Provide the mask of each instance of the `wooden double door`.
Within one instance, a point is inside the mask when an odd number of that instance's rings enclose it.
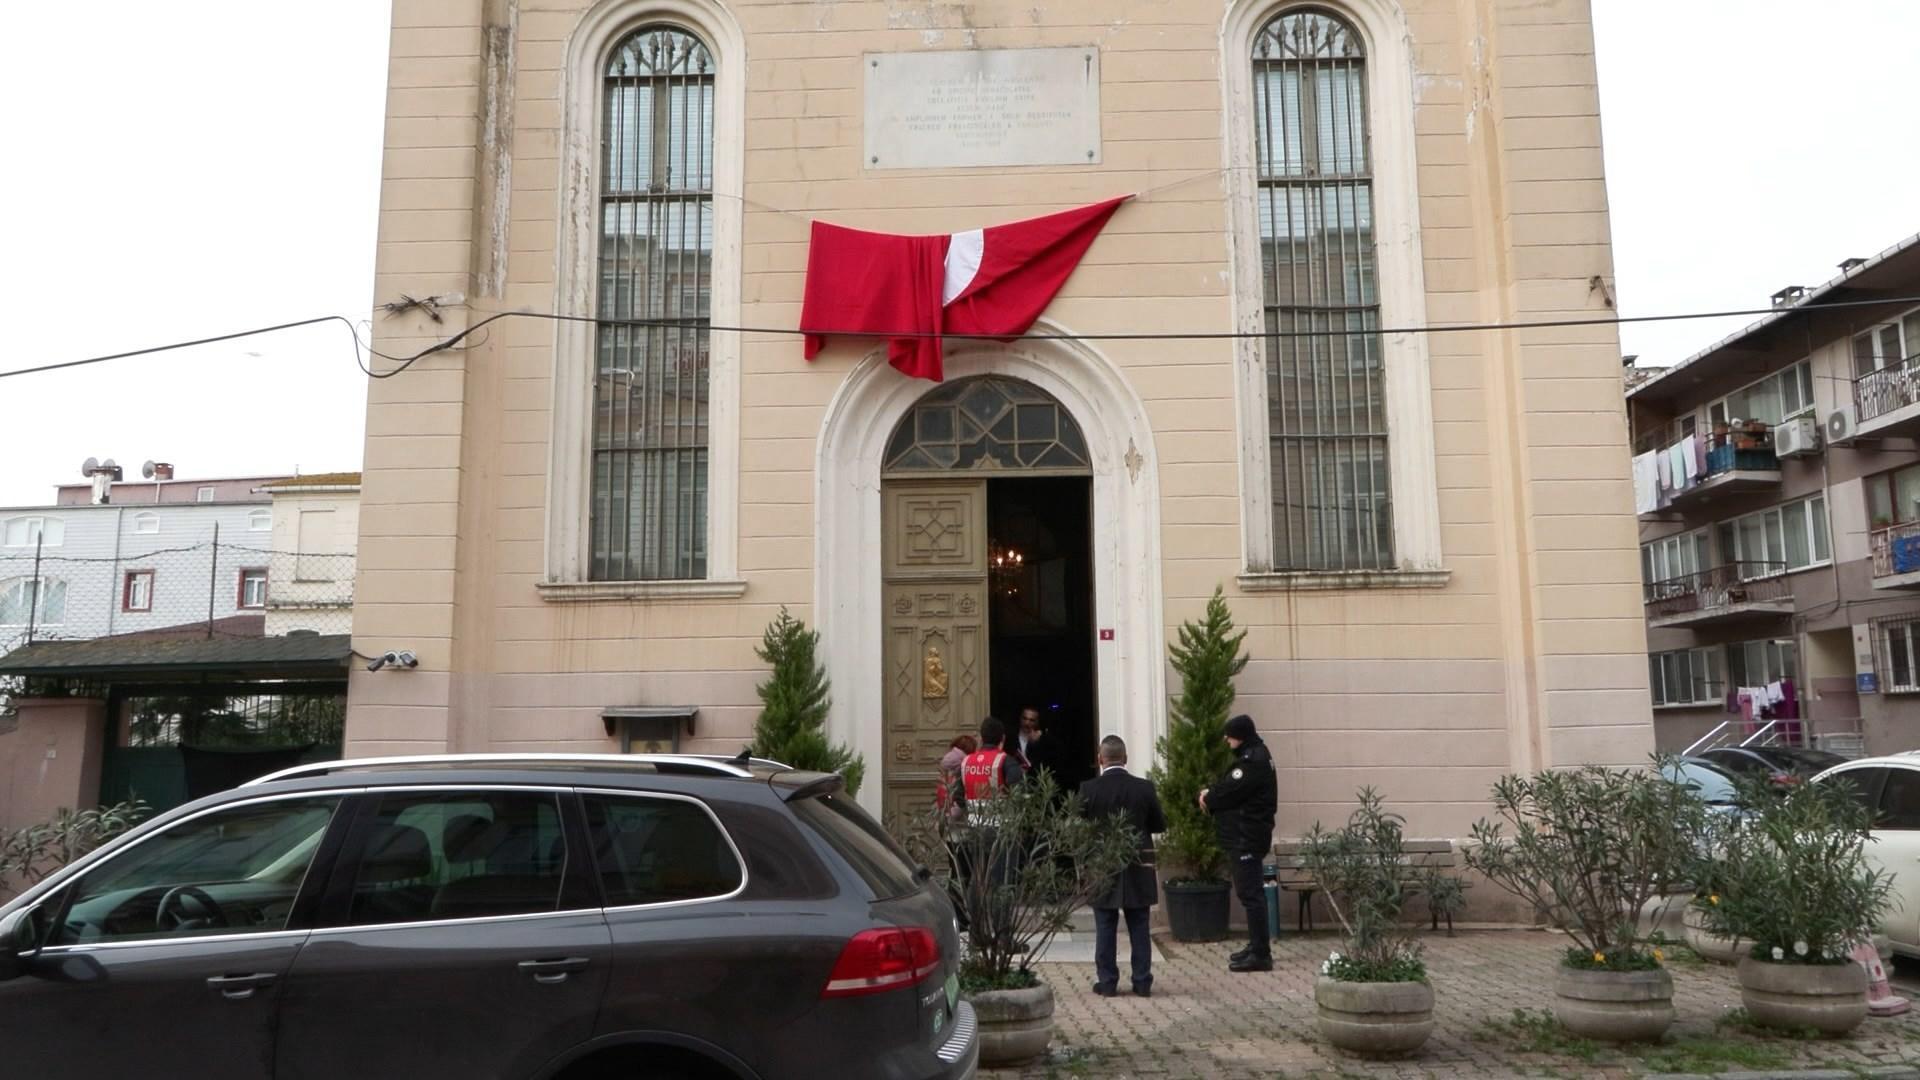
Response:
[[[983,479],[887,481],[883,484],[884,723],[883,804],[888,815],[924,814],[937,789],[939,762],[957,735],[975,731],[990,709],[987,481]]]

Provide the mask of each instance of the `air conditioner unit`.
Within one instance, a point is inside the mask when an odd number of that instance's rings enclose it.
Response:
[[[1784,421],[1774,429],[1775,451],[1779,458],[1807,457],[1816,454],[1820,448],[1821,427],[1813,416],[1801,416]]]
[[[1852,412],[1847,409],[1839,409],[1830,413],[1826,419],[1825,430],[1826,443],[1830,446],[1849,445],[1856,436],[1856,423]]]

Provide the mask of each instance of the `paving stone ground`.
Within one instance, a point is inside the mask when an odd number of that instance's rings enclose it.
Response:
[[[1274,972],[1236,975],[1226,972],[1226,955],[1241,943],[1187,944],[1159,936],[1153,998],[1094,996],[1092,963],[1047,961],[1036,966],[1056,991],[1056,1030],[1051,1059],[1020,1070],[982,1071],[987,1078],[1138,1077],[1158,1080],[1299,1077],[1413,1080],[1519,1076],[1621,1078],[1657,1073],[1795,1068],[1840,1070],[1848,1076],[1869,1076],[1866,1070],[1920,1065],[1920,1009],[1897,1018],[1873,1018],[1847,1039],[1809,1041],[1760,1035],[1723,1019],[1741,1004],[1733,970],[1696,961],[1672,963],[1678,1021],[1665,1046],[1624,1052],[1552,1042],[1545,1051],[1502,1025],[1518,1010],[1548,1010],[1553,969],[1565,947],[1563,937],[1542,930],[1460,931],[1457,936],[1431,935],[1422,938],[1436,995],[1436,1031],[1418,1057],[1384,1064],[1348,1057],[1321,1042],[1315,1030],[1312,989],[1320,963],[1338,943],[1330,935],[1289,934],[1276,942]]]

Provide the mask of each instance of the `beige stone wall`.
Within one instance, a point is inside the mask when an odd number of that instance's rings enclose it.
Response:
[[[1443,561],[1453,576],[1445,589],[1243,594],[1233,345],[1223,341],[1097,343],[1145,403],[1157,453],[1166,626],[1197,614],[1214,585],[1225,583],[1254,658],[1240,689],[1283,763],[1283,833],[1344,812],[1355,787],[1373,783],[1411,815],[1415,834],[1458,835],[1483,811],[1486,785],[1510,767],[1638,759],[1652,746],[1617,336],[1606,326],[1434,335],[1429,347]],[[742,320],[752,326],[796,325],[811,216],[879,230],[942,232],[1000,222],[1131,191],[1153,191],[1118,214],[1048,313],[1079,332],[1231,327],[1233,315],[1226,185],[1218,175],[1164,188],[1222,165],[1221,2],[735,2],[730,5],[748,43]],[[504,320],[464,350],[434,354],[401,377],[371,384],[355,631],[360,652],[414,648],[420,670],[353,674],[348,739],[354,753],[490,748],[607,749],[599,708],[638,703],[701,705],[698,749],[736,749],[751,725],[757,633],[783,603],[812,618],[815,450],[825,404],[870,346],[842,342],[808,365],[795,338],[748,335],[740,352],[739,572],[749,585],[741,599],[556,604],[542,599],[555,328],[537,320]],[[1612,274],[1589,13],[1582,0],[1436,0],[1403,4],[1413,47],[1420,222],[1429,320],[1435,324],[1605,317]],[[582,3],[396,0],[376,299],[459,291],[472,307],[437,326],[416,315],[377,320],[381,352],[408,353],[497,309],[555,309],[565,55]],[[1102,55],[1103,160],[1099,166],[912,173],[863,172],[860,55],[865,51],[1097,44]]]

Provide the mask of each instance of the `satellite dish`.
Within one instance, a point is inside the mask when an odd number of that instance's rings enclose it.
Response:
[[[100,464],[102,468],[109,471],[115,470],[117,466],[113,458],[109,458]]]
[[[90,479],[99,467],[99,463],[97,458],[90,456],[85,459],[81,470],[83,477]]]
[[[155,475],[156,469],[154,461],[150,460],[144,462],[141,468],[141,473],[144,479],[152,479]]]

